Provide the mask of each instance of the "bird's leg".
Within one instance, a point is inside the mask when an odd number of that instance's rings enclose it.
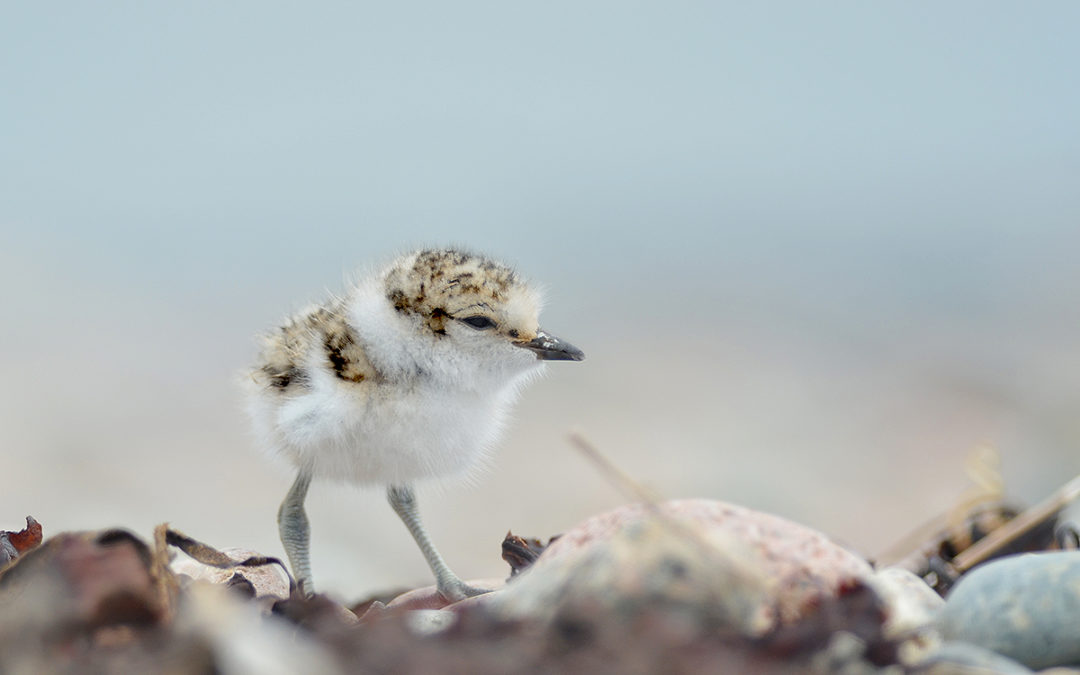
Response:
[[[314,594],[309,555],[310,541],[309,521],[303,506],[311,480],[311,473],[307,470],[301,469],[280,507],[278,513],[279,534],[299,590],[303,596],[308,597]]]
[[[469,586],[450,570],[430,539],[420,519],[415,496],[411,486],[390,486],[387,490],[388,501],[404,523],[418,545],[436,578],[437,590],[448,602],[455,602],[464,598],[482,594],[489,591]]]

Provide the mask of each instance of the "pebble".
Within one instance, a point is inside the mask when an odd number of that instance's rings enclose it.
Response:
[[[970,644],[959,642],[948,642],[941,645],[917,663],[911,666],[907,672],[916,675],[1030,675],[1034,671],[1018,662],[987,649]]]
[[[1042,668],[1080,664],[1080,551],[1068,551],[1017,555],[995,560],[977,567],[962,578],[947,597],[936,623],[944,639],[973,643],[1009,657],[1032,668]]]
[[[822,598],[832,597],[855,581],[867,581],[873,573],[869,563],[816,531],[773,515],[714,500],[685,499],[655,505],[631,504],[588,519],[571,529],[548,546],[539,559],[492,600],[499,610],[516,616],[551,613],[566,602],[592,597],[599,603],[633,607],[636,598],[645,607],[659,603],[683,607],[695,615],[719,611],[726,625],[747,635],[759,634],[780,624],[797,621]]]
[[[406,615],[407,625],[416,635],[432,635],[440,633],[452,627],[457,619],[457,614],[449,610],[435,609],[419,609],[409,611]]]
[[[932,624],[937,613],[944,604],[944,600],[921,578],[908,570],[897,567],[887,567],[874,573],[870,581],[871,586],[885,602],[887,609],[887,615],[884,628],[885,636],[891,638],[900,638]]]

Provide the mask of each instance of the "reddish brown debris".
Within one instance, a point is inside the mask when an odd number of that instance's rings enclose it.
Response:
[[[20,554],[41,544],[43,537],[42,525],[31,516],[26,516],[26,528],[19,532],[4,532],[8,537],[15,548]]]
[[[31,516],[26,516],[27,526],[19,532],[5,531],[0,531],[0,567],[16,558],[20,555],[40,545],[42,541],[42,526]]]
[[[559,535],[550,538],[547,544],[542,543],[539,538],[526,538],[515,535],[509,530],[502,543],[502,558],[511,566],[511,576],[515,576],[533,563],[551,543],[558,539]]]
[[[280,564],[262,555],[245,555],[241,561],[163,526],[156,530],[153,549],[123,530],[55,535],[0,570],[0,670],[15,672],[78,672],[203,673],[248,668],[299,650],[323,665],[289,672],[358,672],[507,674],[546,673],[634,674],[719,672],[764,674],[899,671],[899,640],[883,631],[888,606],[867,581],[869,566],[819,534],[783,520],[730,505],[692,500],[650,507],[630,506],[592,518],[571,530],[555,545],[508,534],[502,556],[518,571],[541,559],[502,592],[462,600],[443,612],[429,611],[446,605],[433,587],[373,598],[350,611],[328,596],[305,597],[297,592],[273,605],[273,617],[244,606],[256,602],[250,581],[232,574],[251,566]],[[202,580],[179,584],[168,563],[177,546],[228,572],[219,583],[233,591],[218,593]],[[734,620],[733,597],[759,598],[751,584],[764,580],[761,598],[779,620],[759,633]],[[567,584],[563,594],[529,595],[529,581],[563,572],[581,571],[582,585]],[[546,615],[501,613],[496,600],[518,593],[550,610]],[[18,545],[40,538],[40,527],[30,518]],[[471,585],[490,588],[501,585],[501,580],[470,580]],[[234,664],[248,653],[257,644],[257,660]],[[604,556],[582,556],[582,548],[610,551]],[[745,560],[754,561],[753,574],[742,574]],[[12,551],[11,533],[1,533]]]
[[[53,620],[62,621],[72,628],[78,625],[89,629],[116,624],[156,622],[162,612],[154,582],[149,572],[150,550],[139,538],[124,530],[109,530],[95,533],[65,533],[50,538],[45,544],[22,556],[0,576],[0,593],[11,606],[26,605],[26,611],[35,614],[46,610]]]

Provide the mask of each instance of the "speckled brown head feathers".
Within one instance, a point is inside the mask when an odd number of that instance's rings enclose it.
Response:
[[[463,321],[474,328],[490,328],[514,341],[527,341],[536,337],[538,329],[539,296],[507,266],[482,256],[449,249],[421,251],[404,259],[389,272],[386,278],[386,296],[398,312],[414,315],[435,335],[445,335],[448,323],[455,320]]]

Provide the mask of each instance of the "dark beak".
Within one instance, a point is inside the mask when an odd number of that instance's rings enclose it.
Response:
[[[585,355],[580,349],[541,330],[537,334],[536,338],[528,342],[521,342],[513,343],[517,346],[534,352],[539,360],[557,360],[580,361],[584,359]]]

